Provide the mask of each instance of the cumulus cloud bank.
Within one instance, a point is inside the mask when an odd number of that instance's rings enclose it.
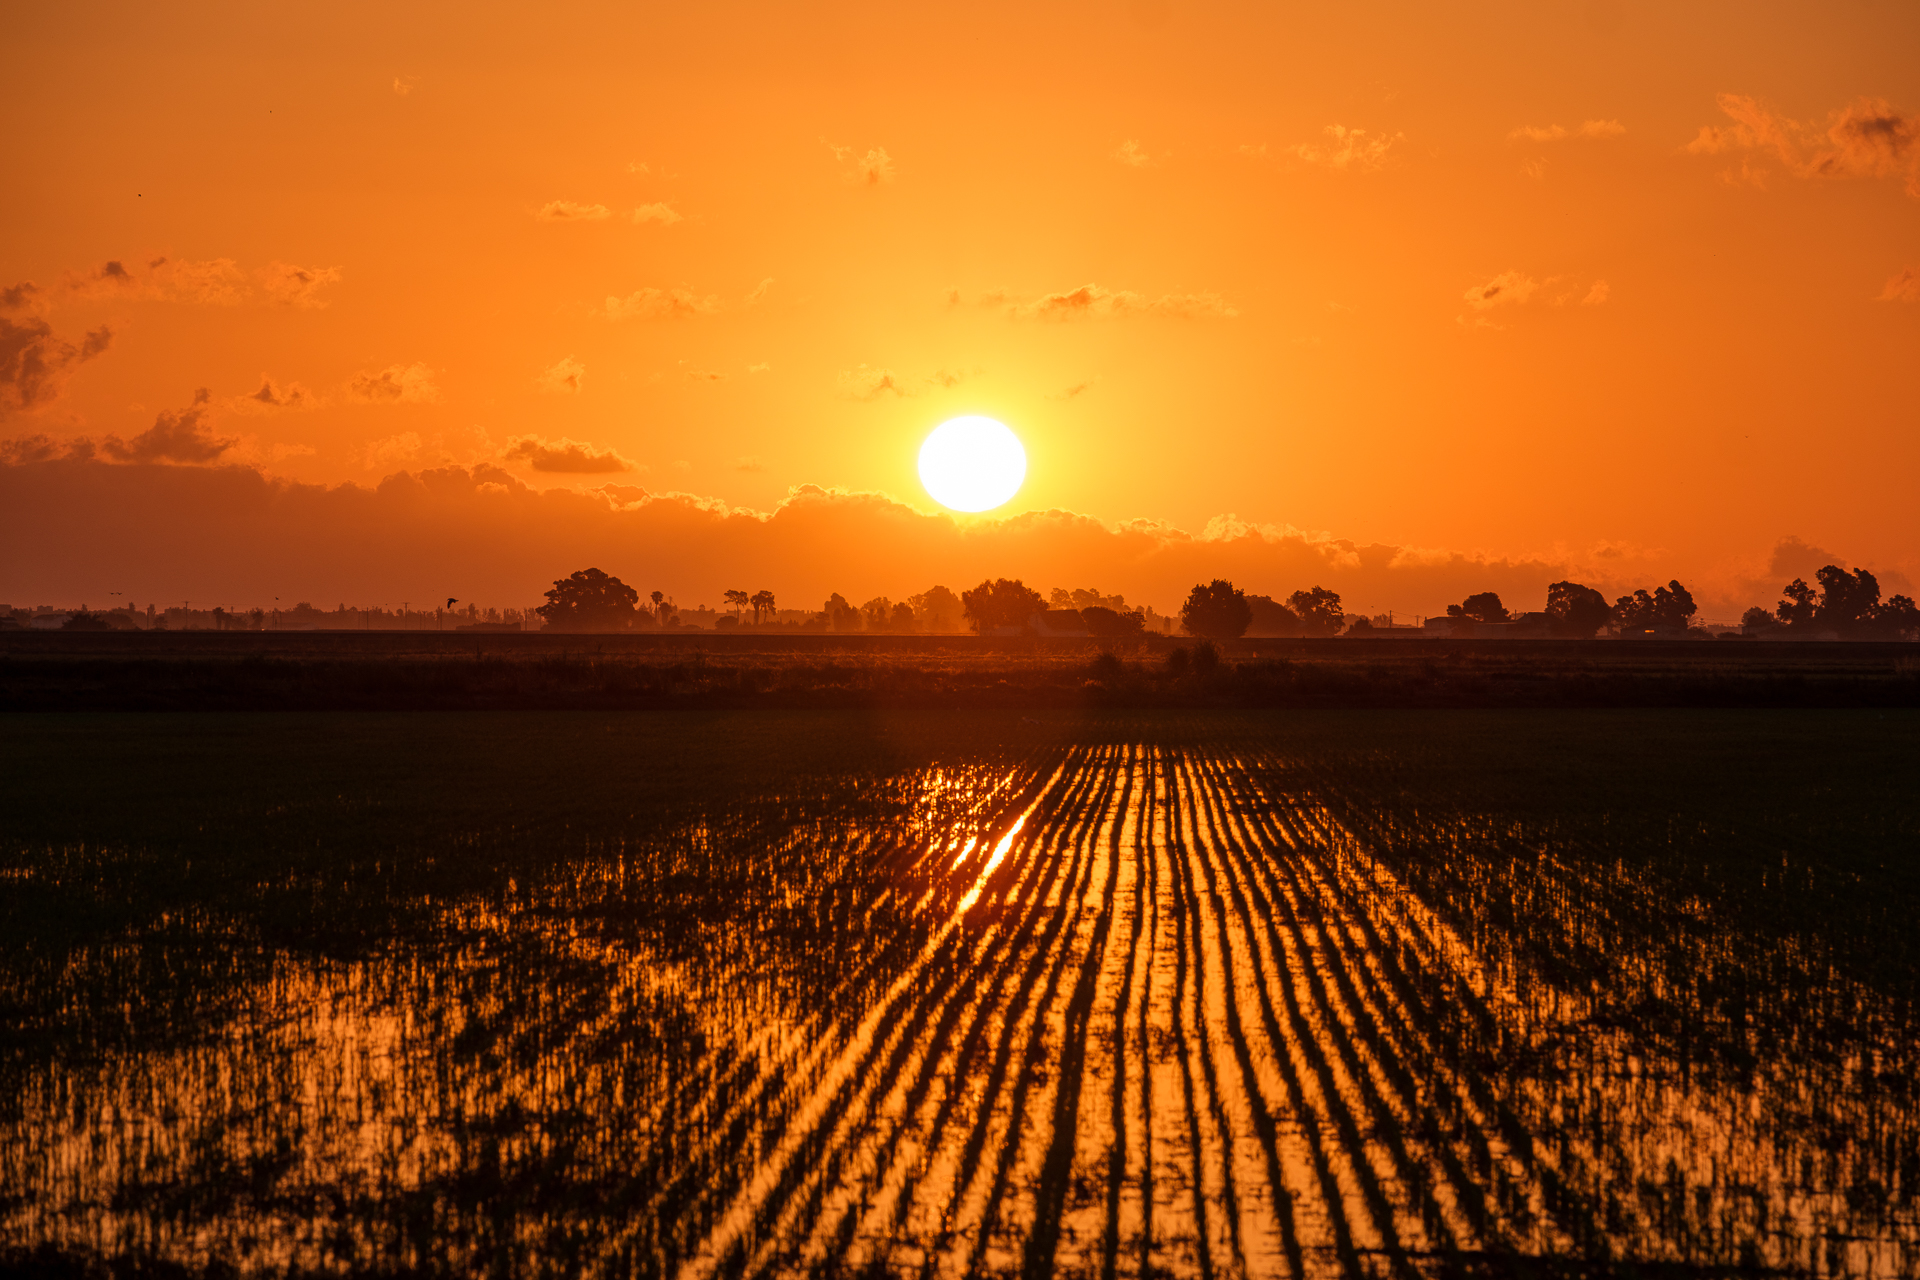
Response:
[[[105,454],[120,462],[203,464],[213,462],[237,443],[236,439],[215,437],[208,421],[212,411],[209,389],[202,388],[197,391],[189,408],[177,411],[166,411],[159,414],[153,426],[125,443],[116,436],[108,436],[101,447]]]
[[[692,602],[716,599],[722,587],[750,580],[797,604],[815,604],[835,590],[857,600],[884,593],[898,598],[938,582],[958,590],[990,576],[1017,576],[1040,587],[1093,583],[1169,612],[1194,583],[1224,575],[1250,591],[1278,596],[1315,584],[1341,591],[1352,607],[1433,613],[1475,591],[1496,590],[1512,608],[1540,608],[1548,582],[1571,577],[1614,595],[1678,574],[1713,609],[1712,583],[1649,552],[1504,556],[1364,543],[1222,516],[1196,534],[1152,519],[1111,523],[1058,509],[963,523],[879,495],[800,485],[772,510],[749,510],[709,498],[614,484],[587,493],[565,487],[538,491],[499,465],[447,466],[389,475],[374,487],[302,485],[238,466],[119,465],[29,445],[0,449],[15,465],[0,467],[0,539],[17,553],[0,559],[0,598],[62,600],[106,580],[140,581],[160,595],[374,599],[460,582],[465,598],[530,600],[556,578],[590,564]],[[202,432],[175,424],[149,445],[127,444],[159,454],[214,450]],[[534,438],[514,442],[522,461],[579,450],[583,458],[611,454],[580,442]]]
[[[107,350],[114,335],[106,325],[85,334],[78,344],[56,336],[49,322],[39,312],[42,299],[41,292],[32,282],[20,282],[0,292],[0,419],[46,405],[57,398],[69,373],[77,366]]]

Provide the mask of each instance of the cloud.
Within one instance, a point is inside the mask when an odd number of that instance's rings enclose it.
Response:
[[[1600,305],[1606,302],[1610,294],[1610,288],[1606,280],[1596,280],[1581,301],[1581,305]]]
[[[1092,389],[1099,379],[1094,377],[1070,386],[1048,398],[1064,401],[1075,399]]]
[[[513,439],[503,456],[508,460],[523,462],[536,472],[566,474],[601,474],[634,471],[634,464],[610,448],[601,451],[590,444],[569,439],[547,440],[532,435]]]
[[[684,370],[684,376],[690,380],[708,382],[726,381],[727,375],[719,371],[694,368]]]
[[[846,173],[849,182],[863,182],[871,186],[894,182],[897,175],[894,162],[884,147],[872,147],[861,157],[854,159],[855,148],[832,143],[823,138],[821,140],[842,164],[851,163]]]
[[[611,216],[611,211],[604,205],[555,200],[541,207],[535,215],[539,220],[569,222],[594,221],[605,220]]]
[[[86,298],[115,298],[225,306],[238,305],[252,297],[246,275],[232,259],[192,260],[162,257],[129,267],[122,260],[111,260],[92,273],[67,279],[67,291]]]
[[[417,85],[418,78],[413,76],[395,77],[392,83],[392,89],[395,95],[403,97],[409,95]]]
[[[1299,144],[1289,149],[1290,153],[1308,163],[1340,171],[1365,172],[1378,170],[1386,164],[1390,148],[1397,142],[1404,141],[1404,134],[1382,134],[1370,135],[1364,130],[1333,124],[1322,130],[1328,140],[1320,144]]]
[[[866,403],[890,394],[904,399],[927,391],[951,389],[980,371],[971,372],[937,369],[922,379],[904,377],[889,369],[875,368],[862,364],[856,368],[839,373],[837,380],[842,396]]]
[[[1888,279],[1878,299],[1881,301],[1920,302],[1920,270],[1910,266]]]
[[[747,509],[708,497],[654,492],[619,482],[581,493],[573,476],[542,492],[496,462],[389,474],[377,484],[306,485],[233,465],[120,469],[68,455],[0,467],[1,599],[74,599],[108,569],[163,597],[393,599],[422,581],[461,580],[479,600],[531,600],[555,578],[588,563],[690,602],[713,599],[744,574],[791,602],[817,604],[834,591],[855,599],[902,597],[937,582],[959,591],[987,577],[1019,577],[1030,583],[1089,582],[1170,613],[1196,582],[1222,576],[1251,592],[1278,597],[1317,584],[1339,591],[1354,608],[1436,613],[1474,591],[1493,590],[1512,608],[1541,608],[1549,582],[1571,578],[1613,596],[1677,576],[1694,589],[1705,611],[1753,604],[1664,552],[1604,557],[1586,551],[1500,554],[1352,540],[1222,515],[1196,532],[1150,518],[1111,522],[1060,509],[960,521],[880,495],[800,485],[770,509]]]
[[[41,292],[30,282],[21,282],[0,293],[0,419],[49,404],[58,396],[72,369],[109,349],[113,335],[105,325],[84,335],[79,345],[55,336],[50,324],[37,313]]]
[[[1130,167],[1147,167],[1153,163],[1152,156],[1134,139],[1129,138],[1123,141],[1111,154],[1113,158]]]
[[[747,373],[750,375],[771,372],[771,366],[769,362],[760,362],[747,366]]]
[[[1626,131],[1625,127],[1616,120],[1586,120],[1572,130],[1557,124],[1545,127],[1533,126],[1523,126],[1510,131],[1508,141],[1525,140],[1540,143],[1554,142],[1571,138],[1593,140],[1601,140],[1622,136]]]
[[[627,169],[629,173],[641,175],[649,175],[652,171],[650,165],[645,162],[628,162]]]
[[[353,376],[348,385],[348,394],[355,400],[370,403],[431,403],[440,400],[440,393],[433,381],[434,371],[423,363],[416,362],[409,365],[396,364],[379,371],[361,372]]]
[[[759,473],[765,471],[765,460],[757,456],[743,456],[735,460],[734,470],[744,473]]]
[[[263,372],[261,388],[245,396],[237,397],[231,402],[231,407],[244,412],[312,409],[320,406],[321,400],[298,383],[289,383],[278,386]]]
[[[743,298],[743,305],[749,307],[757,305],[765,300],[775,282],[774,277],[766,277]]]
[[[891,370],[870,367],[862,363],[857,368],[841,372],[837,377],[842,396],[859,401],[870,402],[888,394],[903,398],[912,394]]]
[[[1901,112],[1883,99],[1862,97],[1829,113],[1825,130],[1781,116],[1751,96],[1723,93],[1716,96],[1717,106],[1734,123],[1722,126],[1704,125],[1684,150],[1701,155],[1751,152],[1770,153],[1791,175],[1805,179],[1870,178],[1903,177],[1906,193],[1920,199],[1920,117]],[[1723,172],[1724,179],[1764,185],[1765,171],[1753,169],[1744,155],[1740,173]]]
[[[1539,286],[1537,282],[1519,272],[1511,270],[1500,274],[1484,284],[1469,288],[1464,295],[1468,305],[1477,311],[1486,311],[1499,306],[1511,304],[1524,304]]]
[[[108,436],[101,448],[107,455],[123,462],[205,464],[212,463],[237,443],[236,439],[215,437],[206,419],[212,411],[210,392],[203,387],[197,391],[189,409],[159,413],[153,427],[124,443],[116,436]]]
[[[634,209],[631,214],[631,220],[638,225],[651,222],[663,225],[671,225],[683,220],[683,216],[676,211],[667,202],[655,202],[642,205]]]
[[[586,369],[583,363],[570,355],[557,361],[543,372],[536,381],[538,386],[545,391],[562,394],[576,394],[580,391]]]
[[[320,289],[340,281],[342,273],[338,267],[310,268],[276,261],[255,271],[254,278],[269,298],[280,304],[305,309],[322,309],[328,304],[317,296]]]
[[[678,319],[712,314],[719,309],[718,298],[713,296],[701,297],[683,287],[667,290],[644,286],[623,299],[608,295],[602,313],[610,322],[634,319]]]
[[[1021,302],[999,292],[983,295],[981,301],[988,305],[1005,304],[1006,313],[1010,318],[1051,320],[1118,319],[1138,315],[1150,315],[1176,319],[1230,319],[1238,316],[1238,311],[1216,293],[1170,294],[1151,299],[1130,291],[1113,291],[1091,283],[1069,290],[1048,294]],[[949,300],[959,299],[956,291]]]
[[[423,445],[420,435],[414,432],[406,432],[370,442],[356,455],[368,471],[383,470],[411,461],[418,457]]]

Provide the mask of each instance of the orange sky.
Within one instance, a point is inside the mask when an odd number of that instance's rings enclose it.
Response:
[[[459,558],[336,501],[327,528],[267,516],[211,477],[197,489],[174,470],[249,467],[299,493],[457,465],[475,498],[444,526],[589,561],[697,604],[730,586],[897,597],[978,568],[1118,591],[1169,609],[1211,546],[1258,591],[1295,590],[1287,533],[1302,530],[1332,576],[1350,544],[1393,552],[1358,604],[1431,612],[1482,576],[1524,596],[1563,572],[1622,588],[1680,575],[1723,609],[1756,602],[1781,538],[1798,537],[1897,586],[1920,578],[1914,481],[1920,456],[1920,6],[1631,4],[1203,6],[1152,1],[1078,6],[411,6],[46,6],[9,17],[0,289],[10,287],[0,359],[10,456],[0,514],[0,600],[215,595],[528,599],[576,563]],[[773,558],[764,532],[795,485],[884,495],[931,513],[912,466],[926,430],[966,411],[1004,419],[1029,447],[1029,483],[998,518],[1057,509],[1093,519],[930,533],[916,560],[866,527],[788,521],[795,542]],[[209,502],[159,558],[101,546],[98,503],[158,525],[183,501]],[[709,532],[664,542],[638,491],[698,495]],[[583,518],[518,492],[612,485],[625,509]],[[1144,518],[1184,550],[1143,555],[1115,530]],[[94,461],[49,461],[77,437],[95,442]],[[594,457],[620,471],[551,470]]]

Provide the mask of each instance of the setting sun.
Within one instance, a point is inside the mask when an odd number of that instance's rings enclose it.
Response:
[[[1025,451],[1015,434],[1001,422],[982,416],[966,416],[946,421],[929,435],[919,451],[918,473],[928,493],[943,506],[962,512],[980,512],[1002,506],[1018,492],[1025,478],[1027,463]]]

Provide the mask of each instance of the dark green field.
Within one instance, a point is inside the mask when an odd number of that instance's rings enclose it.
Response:
[[[6,715],[0,740],[0,1266],[38,1273],[455,1274],[1080,1274],[1091,1275],[1920,1274],[1920,713],[1910,710],[1127,711],[1085,709]]]

